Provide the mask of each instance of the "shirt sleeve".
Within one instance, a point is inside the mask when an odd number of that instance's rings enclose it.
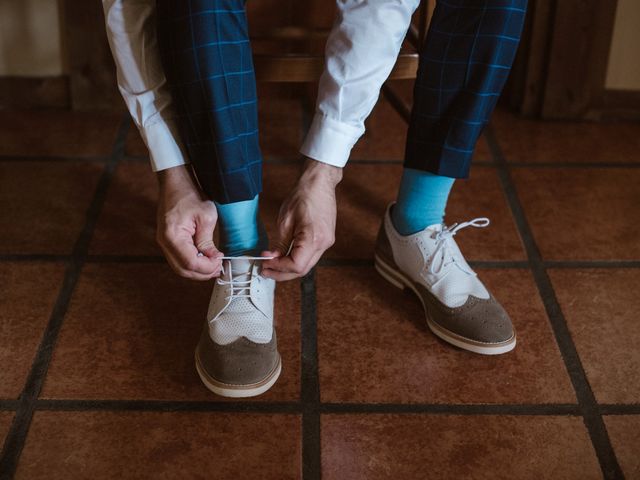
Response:
[[[172,105],[172,101],[160,60],[156,37],[155,12],[155,0],[103,0],[103,4],[108,40],[116,64],[118,86],[130,113],[150,153],[151,164],[154,172],[188,163],[180,139]]]
[[[380,88],[391,72],[410,24],[412,14],[420,4],[419,0],[339,0],[338,4],[338,18],[327,41],[325,69],[320,80],[316,111],[309,131],[300,150],[302,154],[310,158],[339,167],[344,167],[348,160],[352,148],[365,131],[364,123],[378,99]]]

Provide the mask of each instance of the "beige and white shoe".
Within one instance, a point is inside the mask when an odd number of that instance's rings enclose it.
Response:
[[[516,346],[516,335],[510,318],[498,301],[491,295],[465,260],[453,237],[457,232],[466,227],[486,227],[490,221],[485,218],[477,218],[471,221],[446,227],[440,224],[432,225],[420,232],[407,236],[400,235],[392,224],[390,212],[393,205],[389,205],[378,235],[375,250],[375,268],[387,281],[400,288],[410,288],[422,302],[430,330],[443,340],[460,348],[480,354],[492,355],[510,352]]]
[[[252,258],[239,257],[224,261],[223,275],[215,283],[204,328],[198,345],[195,352],[196,369],[204,385],[213,392],[224,397],[249,397],[262,394],[274,385],[281,372],[281,360],[277,347],[277,341],[273,321],[275,282],[260,275],[259,262]]]

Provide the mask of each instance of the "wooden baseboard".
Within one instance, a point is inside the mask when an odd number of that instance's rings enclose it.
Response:
[[[622,108],[626,107],[631,108],[640,109],[640,90],[605,90],[603,97],[603,106],[613,108]]]
[[[51,77],[0,77],[0,108],[70,108],[70,92],[68,76],[53,76]]]
[[[596,105],[587,113],[587,118],[597,120],[617,119],[632,120],[640,120],[640,90],[605,90]]]

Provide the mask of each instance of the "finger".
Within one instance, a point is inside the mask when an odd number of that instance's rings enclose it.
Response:
[[[194,280],[204,281],[209,280],[216,277],[220,275],[221,269],[219,269],[211,274],[203,274],[190,271],[186,270],[178,265],[172,254],[163,248],[163,252],[165,253],[165,257],[173,271],[182,277]]]
[[[198,256],[198,250],[195,245],[192,238],[188,237],[184,237],[176,239],[170,239],[168,246],[173,258],[180,269],[195,273],[209,275],[214,274],[221,269],[222,261],[218,256],[213,257],[203,256]]]
[[[287,255],[288,251],[293,239],[295,224],[287,217],[278,221],[278,233],[272,249],[270,250],[271,256],[276,256],[278,257]]]
[[[193,240],[198,251],[203,253],[206,257],[212,257],[223,256],[216,247],[213,241],[213,235],[217,219],[215,214],[210,213],[200,215],[195,219],[196,229]]]
[[[272,250],[266,250],[262,252],[261,253],[262,256],[271,257],[280,257],[287,256],[290,254],[293,247],[293,241],[290,241],[287,247],[285,248],[280,248]]]
[[[321,255],[322,251],[318,254],[317,248],[311,240],[311,235],[308,227],[303,227],[301,231],[295,235],[291,251],[288,255],[275,258],[264,263],[264,267],[267,271],[272,270],[284,273],[292,273],[301,276],[307,273],[309,269],[309,265],[314,257]]]
[[[294,272],[278,270],[277,267],[273,268],[268,268],[263,265],[262,275],[277,281],[286,281],[302,277],[309,273],[318,262],[324,252],[321,250],[316,250],[316,252],[306,265],[300,268],[299,272]]]
[[[278,257],[264,262],[263,266],[263,270],[267,272],[273,271],[283,273],[291,273],[295,274],[300,275],[304,274],[303,269],[306,263],[297,263],[290,255],[285,257]]]
[[[159,239],[159,243],[166,257],[176,272],[183,276],[190,277],[189,272],[211,276],[215,276],[220,273],[222,262],[218,257],[212,258],[204,256],[198,256],[198,251],[194,244],[190,232],[185,231],[177,234],[166,234]]]
[[[301,275],[293,273],[288,273],[271,270],[265,271],[263,269],[262,275],[267,278],[274,280],[278,282],[294,280],[295,279],[300,278]]]
[[[311,225],[301,226],[299,231],[295,235],[290,250],[286,255],[274,260],[280,260],[282,264],[293,269],[293,271],[298,273],[306,267],[317,252],[318,248],[317,244],[313,240]]]
[[[297,272],[281,271],[273,269],[265,269],[263,266],[262,274],[264,277],[272,279],[276,281],[287,281],[303,277],[309,273],[313,268],[316,264],[322,255],[323,251],[318,251],[311,260],[310,262],[303,267]]]
[[[293,235],[292,231],[293,227],[289,225],[289,221],[280,219],[278,225],[278,235],[272,249],[261,252],[262,256],[279,258],[288,255],[290,252],[293,241]],[[273,260],[268,260],[263,263],[263,268],[268,268],[269,264]]]
[[[183,277],[192,279],[197,280],[208,280],[215,277],[219,276],[221,272],[221,268],[216,269],[210,273],[201,273],[186,269],[181,266],[175,258],[172,253],[165,254],[165,255],[169,264],[174,271],[179,275]]]

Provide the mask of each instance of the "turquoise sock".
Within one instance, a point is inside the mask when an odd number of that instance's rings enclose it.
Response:
[[[393,225],[401,235],[410,235],[420,231],[433,224],[443,223],[447,200],[455,179],[437,175],[427,172],[404,167],[397,201],[392,210],[391,215]]]
[[[224,204],[215,203],[217,209],[220,235],[220,242],[219,249],[227,256],[256,255],[268,248],[268,242],[266,232],[259,216],[259,194],[251,200]]]

